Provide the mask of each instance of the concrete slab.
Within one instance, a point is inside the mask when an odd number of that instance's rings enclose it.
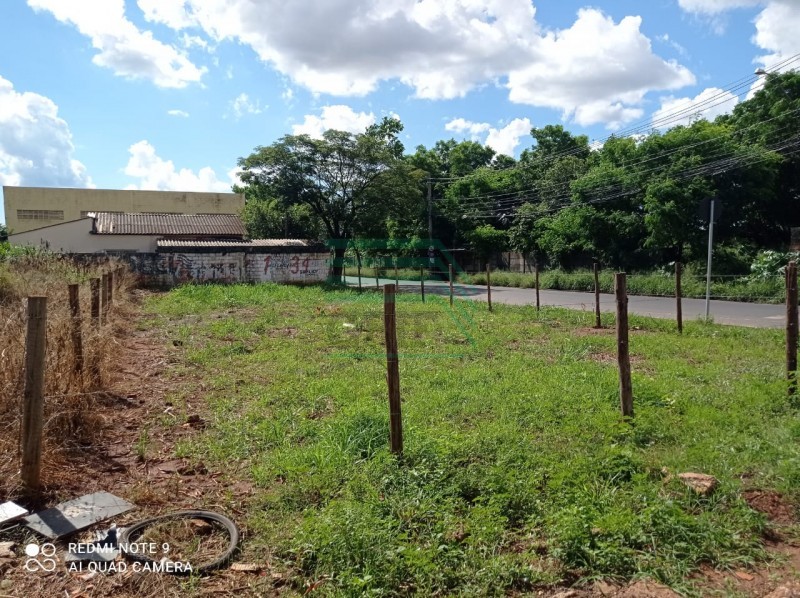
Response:
[[[0,504],[0,524],[13,521],[28,514],[28,511],[22,507],[10,501]]]
[[[98,522],[134,509],[134,505],[115,495],[105,492],[99,492],[68,501],[50,509],[25,517],[27,527],[51,539],[56,539],[85,529]]]

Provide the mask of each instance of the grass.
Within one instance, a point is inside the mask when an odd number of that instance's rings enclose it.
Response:
[[[397,306],[405,453],[399,461],[388,453],[388,423],[381,297],[377,293],[268,285],[185,286],[151,300],[152,325],[181,342],[183,368],[190,369],[207,402],[206,429],[178,446],[178,454],[220,467],[255,484],[256,493],[246,512],[246,559],[271,562],[298,592],[313,586],[320,595],[503,595],[581,579],[651,577],[691,595],[699,592],[686,577],[701,566],[743,569],[766,558],[762,537],[768,523],[741,498],[743,488],[775,489],[795,503],[800,496],[800,429],[796,410],[785,399],[781,332],[688,322],[681,337],[669,322],[631,316],[631,349],[636,417],[632,426],[620,420],[614,332],[591,330],[591,313],[497,305],[490,315],[482,304],[458,301],[454,312],[437,296],[421,304],[417,296],[400,295]],[[707,472],[721,480],[718,491],[701,498],[669,475],[685,471]]]
[[[0,477],[0,502],[19,496],[21,492],[19,473],[19,444],[21,417],[21,400],[24,390],[24,367],[28,296],[47,296],[47,345],[45,365],[45,386],[43,480],[47,487],[63,475],[65,450],[88,444],[96,439],[105,422],[97,415],[94,408],[99,392],[103,391],[109,379],[110,360],[119,312],[126,310],[128,285],[132,282],[128,275],[117,289],[109,325],[98,328],[89,324],[89,278],[100,277],[101,265],[78,265],[66,257],[37,250],[5,249],[0,243],[0,338],[3,347],[0,351]],[[77,358],[71,340],[71,317],[68,300],[68,284],[78,283],[83,322],[81,328],[84,369],[81,374],[76,368]]]
[[[785,288],[783,278],[778,276],[762,280],[751,280],[745,276],[740,277],[712,277],[711,290],[711,298],[735,301],[770,303],[782,303],[785,299]],[[566,290],[590,292],[594,292],[594,273],[589,270],[579,270],[568,272],[557,270],[549,270],[540,272],[540,289]],[[628,293],[632,295],[667,296],[675,296],[675,280],[673,275],[657,272],[629,274],[627,278]],[[492,284],[498,286],[534,288],[534,276],[530,273],[523,274],[512,272],[498,271],[491,274]],[[704,298],[706,291],[705,275],[686,272],[682,278],[682,296],[689,298]],[[598,275],[602,293],[614,293],[614,271],[604,270]],[[486,273],[460,274],[457,279],[463,284],[486,285]]]
[[[422,278],[429,280],[437,278],[431,274],[428,269],[406,268],[398,268],[397,275],[399,280],[412,281],[418,281]],[[362,286],[367,286],[374,284],[375,274],[375,268],[363,266],[361,270]],[[378,268],[380,278],[394,279],[395,274],[394,268]],[[345,268],[345,276],[358,277],[358,267],[349,266]]]

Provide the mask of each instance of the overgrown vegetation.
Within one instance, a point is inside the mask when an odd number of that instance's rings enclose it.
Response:
[[[783,340],[779,331],[736,328],[689,322],[678,336],[672,323],[631,316],[635,423],[620,421],[613,332],[590,330],[591,313],[497,305],[490,315],[481,304],[460,300],[452,312],[440,297],[399,296],[397,308],[406,456],[398,461],[389,454],[382,305],[379,293],[275,286],[185,286],[152,300],[153,325],[171,335],[209,408],[206,429],[178,446],[178,455],[246,474],[258,489],[246,515],[249,534],[243,558],[272,564],[300,592],[313,586],[320,595],[502,595],[580,579],[650,576],[692,594],[689,574],[702,566],[743,569],[765,557],[762,537],[769,524],[741,498],[745,488],[773,489],[795,504],[800,496],[800,436],[796,408],[787,402],[783,377]],[[704,499],[668,475],[685,471],[707,472],[721,480],[717,492]]]
[[[77,265],[67,257],[36,250],[0,247],[0,337],[3,347],[0,353],[0,488],[0,500],[17,495],[19,488],[19,459],[18,450],[21,404],[24,388],[24,367],[27,318],[27,297],[33,295],[47,296],[47,344],[45,378],[45,407],[43,479],[52,481],[58,477],[57,468],[64,458],[64,449],[79,447],[94,438],[105,424],[93,412],[94,405],[109,378],[110,355],[113,348],[114,325],[108,325],[99,330],[89,324],[89,279],[100,276],[101,266]],[[85,365],[83,375],[76,371],[76,358],[70,338],[71,328],[67,284],[79,283],[83,321],[82,338]],[[111,321],[117,321],[114,313],[125,309],[128,280],[122,280],[117,295]],[[96,376],[90,369],[90,364],[96,364]]]

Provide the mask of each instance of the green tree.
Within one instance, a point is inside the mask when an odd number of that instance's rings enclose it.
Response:
[[[321,222],[308,205],[302,204],[285,205],[278,197],[256,200],[247,200],[242,215],[242,219],[251,238],[294,238],[319,240],[323,238]],[[234,192],[242,192],[236,188]]]
[[[389,217],[400,193],[415,191],[411,186],[394,187],[398,179],[411,180],[411,167],[403,158],[403,147],[398,137],[403,128],[399,120],[385,117],[381,122],[371,126],[362,134],[331,130],[326,131],[320,140],[304,135],[286,135],[269,146],[258,146],[251,155],[238,159],[244,188],[256,188],[250,196],[278,198],[286,205],[304,204],[321,221],[328,238],[339,241],[335,244],[333,276],[337,279],[342,275],[342,262],[346,248],[344,241],[349,241],[361,232],[376,230],[376,223]],[[408,201],[400,201],[400,205],[407,205]]]
[[[544,208],[543,204],[525,203],[516,210],[513,223],[508,230],[509,247],[525,256],[533,255],[538,262],[540,258],[540,240],[542,231],[541,220]]]
[[[493,254],[503,251],[507,248],[508,242],[508,236],[506,231],[496,229],[495,227],[486,224],[476,228],[470,233],[469,238],[470,245],[473,249],[483,261],[489,260]]]
[[[800,155],[796,151],[800,142],[800,73],[792,71],[784,73],[772,73],[767,76],[764,86],[750,99],[737,105],[731,114],[718,117],[717,122],[730,126],[734,136],[745,145],[775,148],[780,157],[777,164],[773,161],[770,167],[775,178],[769,183],[754,181],[742,190],[754,194],[760,191],[760,196],[747,207],[748,216],[745,222],[748,230],[742,232],[762,246],[780,248],[788,242],[790,227],[800,226]],[[771,188],[772,194],[763,193]]]

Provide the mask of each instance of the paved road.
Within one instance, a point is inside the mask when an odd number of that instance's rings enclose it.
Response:
[[[777,305],[711,300],[710,312],[714,322],[723,324],[769,328],[782,328],[785,324],[785,306]],[[629,296],[629,313],[668,319],[675,319],[676,302],[674,298],[643,296]],[[568,291],[540,290],[540,303],[544,306],[559,306],[583,310],[594,310],[594,293]],[[530,305],[535,303],[535,290],[492,286],[492,302],[519,305]],[[684,299],[682,305],[684,322],[704,317],[705,311],[705,299]],[[485,286],[456,284],[454,293],[460,297],[485,302],[487,298]],[[447,282],[426,281],[425,286],[426,293],[449,295]],[[615,297],[610,294],[601,294],[601,312],[615,312]],[[401,290],[409,292],[419,292],[420,282],[400,281]],[[362,286],[375,288],[375,278],[362,277]],[[347,277],[347,284],[358,285],[357,277]],[[394,283],[393,279],[381,279],[378,284]]]

